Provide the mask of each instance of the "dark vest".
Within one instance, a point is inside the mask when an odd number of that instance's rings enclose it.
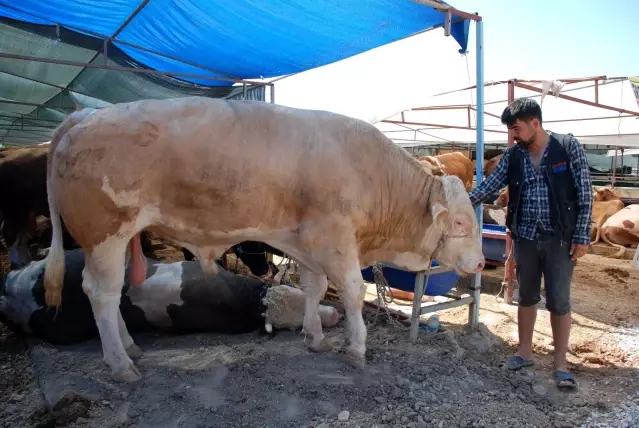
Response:
[[[544,171],[544,179],[549,190],[551,223],[555,236],[559,236],[565,243],[571,243],[575,229],[578,211],[577,192],[573,180],[570,166],[569,145],[572,135],[551,134],[549,139],[547,156]],[[510,158],[507,174],[507,182],[509,189],[509,200],[506,219],[506,225],[511,232],[513,239],[518,239],[518,222],[520,202],[524,180],[525,162],[525,154],[514,146],[508,149]]]

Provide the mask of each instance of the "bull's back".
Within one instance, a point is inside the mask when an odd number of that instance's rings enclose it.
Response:
[[[148,100],[119,105],[97,112],[69,131],[67,141],[59,146],[55,153],[60,168],[58,173],[66,187],[70,181],[103,193],[108,186],[115,193],[122,190],[138,192],[138,204],[155,204],[162,211],[171,211],[178,217],[189,216],[196,222],[204,216],[232,228],[253,223],[256,227],[262,218],[269,218],[278,228],[298,218],[310,207],[326,207],[326,200],[347,205],[349,200],[366,191],[364,180],[370,185],[372,171],[379,172],[378,166],[366,168],[367,156],[388,160],[388,145],[380,139],[371,138],[372,127],[362,122],[329,112],[294,109],[260,102],[234,102],[195,97],[172,100]]]

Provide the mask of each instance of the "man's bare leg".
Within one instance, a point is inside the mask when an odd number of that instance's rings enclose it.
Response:
[[[535,323],[536,321],[537,307],[535,305],[526,307],[518,306],[518,324],[519,346],[519,350],[516,354],[525,360],[531,360],[533,355],[532,350],[532,343]]]
[[[571,325],[571,312],[563,315],[559,315],[551,314],[551,324],[555,349],[554,352],[555,370],[568,371],[568,366],[566,358],[568,347]]]

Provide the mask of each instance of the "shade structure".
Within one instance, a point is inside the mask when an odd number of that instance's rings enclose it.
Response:
[[[49,140],[53,130],[66,114],[77,106],[98,107],[145,98],[167,98],[194,95],[223,98],[245,98],[265,100],[266,88],[255,81],[304,71],[338,61],[444,24],[447,14],[412,0],[330,0],[319,2],[307,0],[236,0],[231,2],[218,0],[63,0],[11,2],[0,0],[0,143],[26,145]],[[469,20],[453,14],[451,32],[463,53],[467,48]],[[158,73],[138,72],[142,70],[152,70]]]

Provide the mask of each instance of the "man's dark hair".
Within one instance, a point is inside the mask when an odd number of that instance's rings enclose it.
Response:
[[[514,125],[515,121],[519,120],[527,122],[535,118],[539,119],[540,125],[542,122],[542,112],[540,106],[535,100],[528,98],[519,98],[505,108],[501,116],[501,122],[509,127]]]

